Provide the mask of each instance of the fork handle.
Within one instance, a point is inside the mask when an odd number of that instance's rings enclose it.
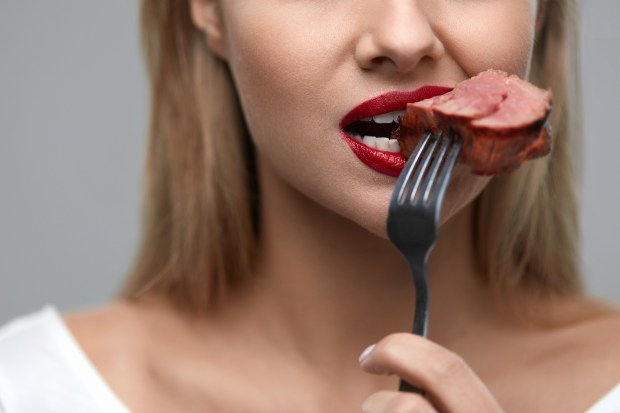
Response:
[[[423,337],[427,337],[427,329],[429,309],[429,294],[426,263],[426,259],[420,261],[420,257],[409,257],[415,259],[407,259],[413,276],[416,294],[415,310],[412,333]],[[423,395],[426,393],[421,389],[414,386],[401,379],[399,386],[399,391],[406,392],[410,392]]]
[[[415,312],[412,330],[412,333],[423,337],[427,337],[428,313],[429,313],[428,286],[425,281],[422,286],[416,283],[416,299]]]
[[[429,292],[426,262],[426,258],[422,259],[424,260],[418,258],[409,260],[408,259],[411,272],[413,276],[416,298],[414,319],[412,329],[412,333],[423,337],[427,337],[427,331],[429,312]]]

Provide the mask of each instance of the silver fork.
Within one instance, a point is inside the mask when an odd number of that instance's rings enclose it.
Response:
[[[441,205],[455,164],[463,142],[458,136],[444,134],[440,132],[436,135],[427,133],[410,156],[398,179],[392,195],[387,222],[387,232],[390,240],[407,260],[413,277],[416,293],[415,313],[412,333],[427,337],[428,312],[429,308],[427,272],[427,259],[437,240]],[[400,391],[421,392],[401,379]]]

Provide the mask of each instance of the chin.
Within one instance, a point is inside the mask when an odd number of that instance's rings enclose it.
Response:
[[[361,184],[351,189],[346,199],[351,200],[363,200],[363,202],[346,201],[338,203],[340,205],[332,205],[335,213],[347,219],[371,234],[386,240],[388,239],[386,226],[388,214],[389,204],[393,188],[392,178],[379,182],[375,182],[369,186]]]
[[[385,215],[385,220],[378,222],[364,223],[363,227],[372,234],[378,237],[386,240],[388,239],[386,222],[387,224],[387,211]]]
[[[480,194],[488,184],[492,177],[485,177],[472,174],[468,166],[462,165],[456,165],[452,178],[445,195],[440,217],[440,225],[444,224],[472,203]],[[384,239],[388,239],[387,232],[387,219],[391,194],[393,187],[386,190],[381,190],[373,197],[366,197],[367,202],[354,209],[349,211],[349,217],[360,226],[372,234]]]

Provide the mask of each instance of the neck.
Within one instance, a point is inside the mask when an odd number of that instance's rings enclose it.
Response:
[[[357,369],[357,356],[365,347],[394,332],[410,331],[413,319],[414,291],[409,269],[397,250],[387,240],[374,235],[350,221],[314,203],[282,182],[265,178],[266,171],[262,171],[262,227],[256,281],[232,308],[250,325],[260,325],[264,340],[276,343],[318,365],[342,365],[344,359]],[[472,242],[472,209],[466,208],[453,217],[443,227],[429,264],[430,298],[429,338],[447,345],[487,314],[492,301],[489,293],[479,283]]]

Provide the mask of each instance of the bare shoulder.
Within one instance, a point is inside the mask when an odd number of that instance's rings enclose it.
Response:
[[[550,331],[548,335],[549,341],[555,343],[554,352],[560,360],[564,357],[573,359],[571,364],[580,366],[584,369],[591,369],[589,377],[597,376],[602,378],[607,377],[620,381],[620,347],[616,344],[620,342],[620,312],[618,308],[589,298],[582,298],[568,305],[565,311],[565,318],[567,322],[558,326]]]
[[[604,360],[609,358],[617,360],[618,371],[620,372],[620,347],[617,346],[620,341],[620,308],[610,304],[604,303],[590,299],[584,299],[576,305],[581,305],[584,309],[583,317],[576,317],[572,323],[567,324],[564,328],[558,329],[557,333],[560,337],[564,336],[572,345],[567,345],[567,350],[572,351],[579,351],[592,350],[592,356],[600,360]]]
[[[541,342],[545,351],[539,361],[541,375],[554,381],[554,386],[558,386],[558,391],[562,388],[571,390],[570,394],[566,394],[565,401],[573,406],[580,406],[585,410],[590,407],[620,382],[620,316],[620,312],[617,308],[584,297],[568,307],[566,317],[567,323],[551,330],[541,338]]]
[[[130,303],[126,301],[114,301],[97,307],[70,313],[63,314],[63,319],[66,325],[72,334],[82,347],[89,353],[111,345],[118,345],[131,342],[137,337],[140,332],[140,320],[139,311]]]
[[[164,396],[153,377],[153,363],[158,351],[156,343],[152,338],[157,334],[154,321],[157,317],[150,310],[129,301],[116,301],[96,308],[64,315],[64,322],[85,354],[99,374],[117,396],[134,412],[152,411],[155,404],[159,403],[158,411],[175,411],[164,408],[167,403],[160,401]]]
[[[492,364],[489,370],[497,375],[490,378],[487,382],[504,407],[509,411],[548,412],[585,412],[620,382],[620,322],[620,311],[612,306],[603,304],[586,297],[575,297],[535,307],[538,321],[522,329],[516,329],[502,341],[495,344],[494,348],[504,362]],[[487,361],[491,360],[487,352]],[[499,377],[496,382],[492,378]]]
[[[612,306],[595,303],[600,312],[580,325],[576,325],[573,334],[576,343],[584,346],[580,350],[577,346],[575,350],[590,354],[589,360],[594,360],[600,369],[598,372],[603,378],[607,372],[609,378],[616,382],[620,382],[620,345],[620,309]]]
[[[95,308],[63,315],[63,319],[67,327],[87,357],[102,376],[112,385],[119,382],[123,383],[122,377],[128,377],[135,378],[143,368],[145,361],[142,350],[147,333],[145,328],[140,310],[130,303],[125,301],[116,301]]]
[[[76,339],[88,353],[95,353],[122,350],[130,351],[136,349],[143,351],[145,346],[153,348],[155,344],[152,340],[152,336],[160,333],[158,329],[174,324],[178,319],[168,306],[161,300],[152,297],[135,301],[119,299],[100,306],[77,312],[69,313],[63,315],[64,322]]]
[[[112,374],[117,367],[124,375],[134,369],[143,371],[147,370],[153,359],[157,359],[165,343],[181,335],[183,324],[178,314],[162,300],[153,297],[134,301],[120,299],[95,308],[63,315],[64,322],[80,346],[98,369]]]

